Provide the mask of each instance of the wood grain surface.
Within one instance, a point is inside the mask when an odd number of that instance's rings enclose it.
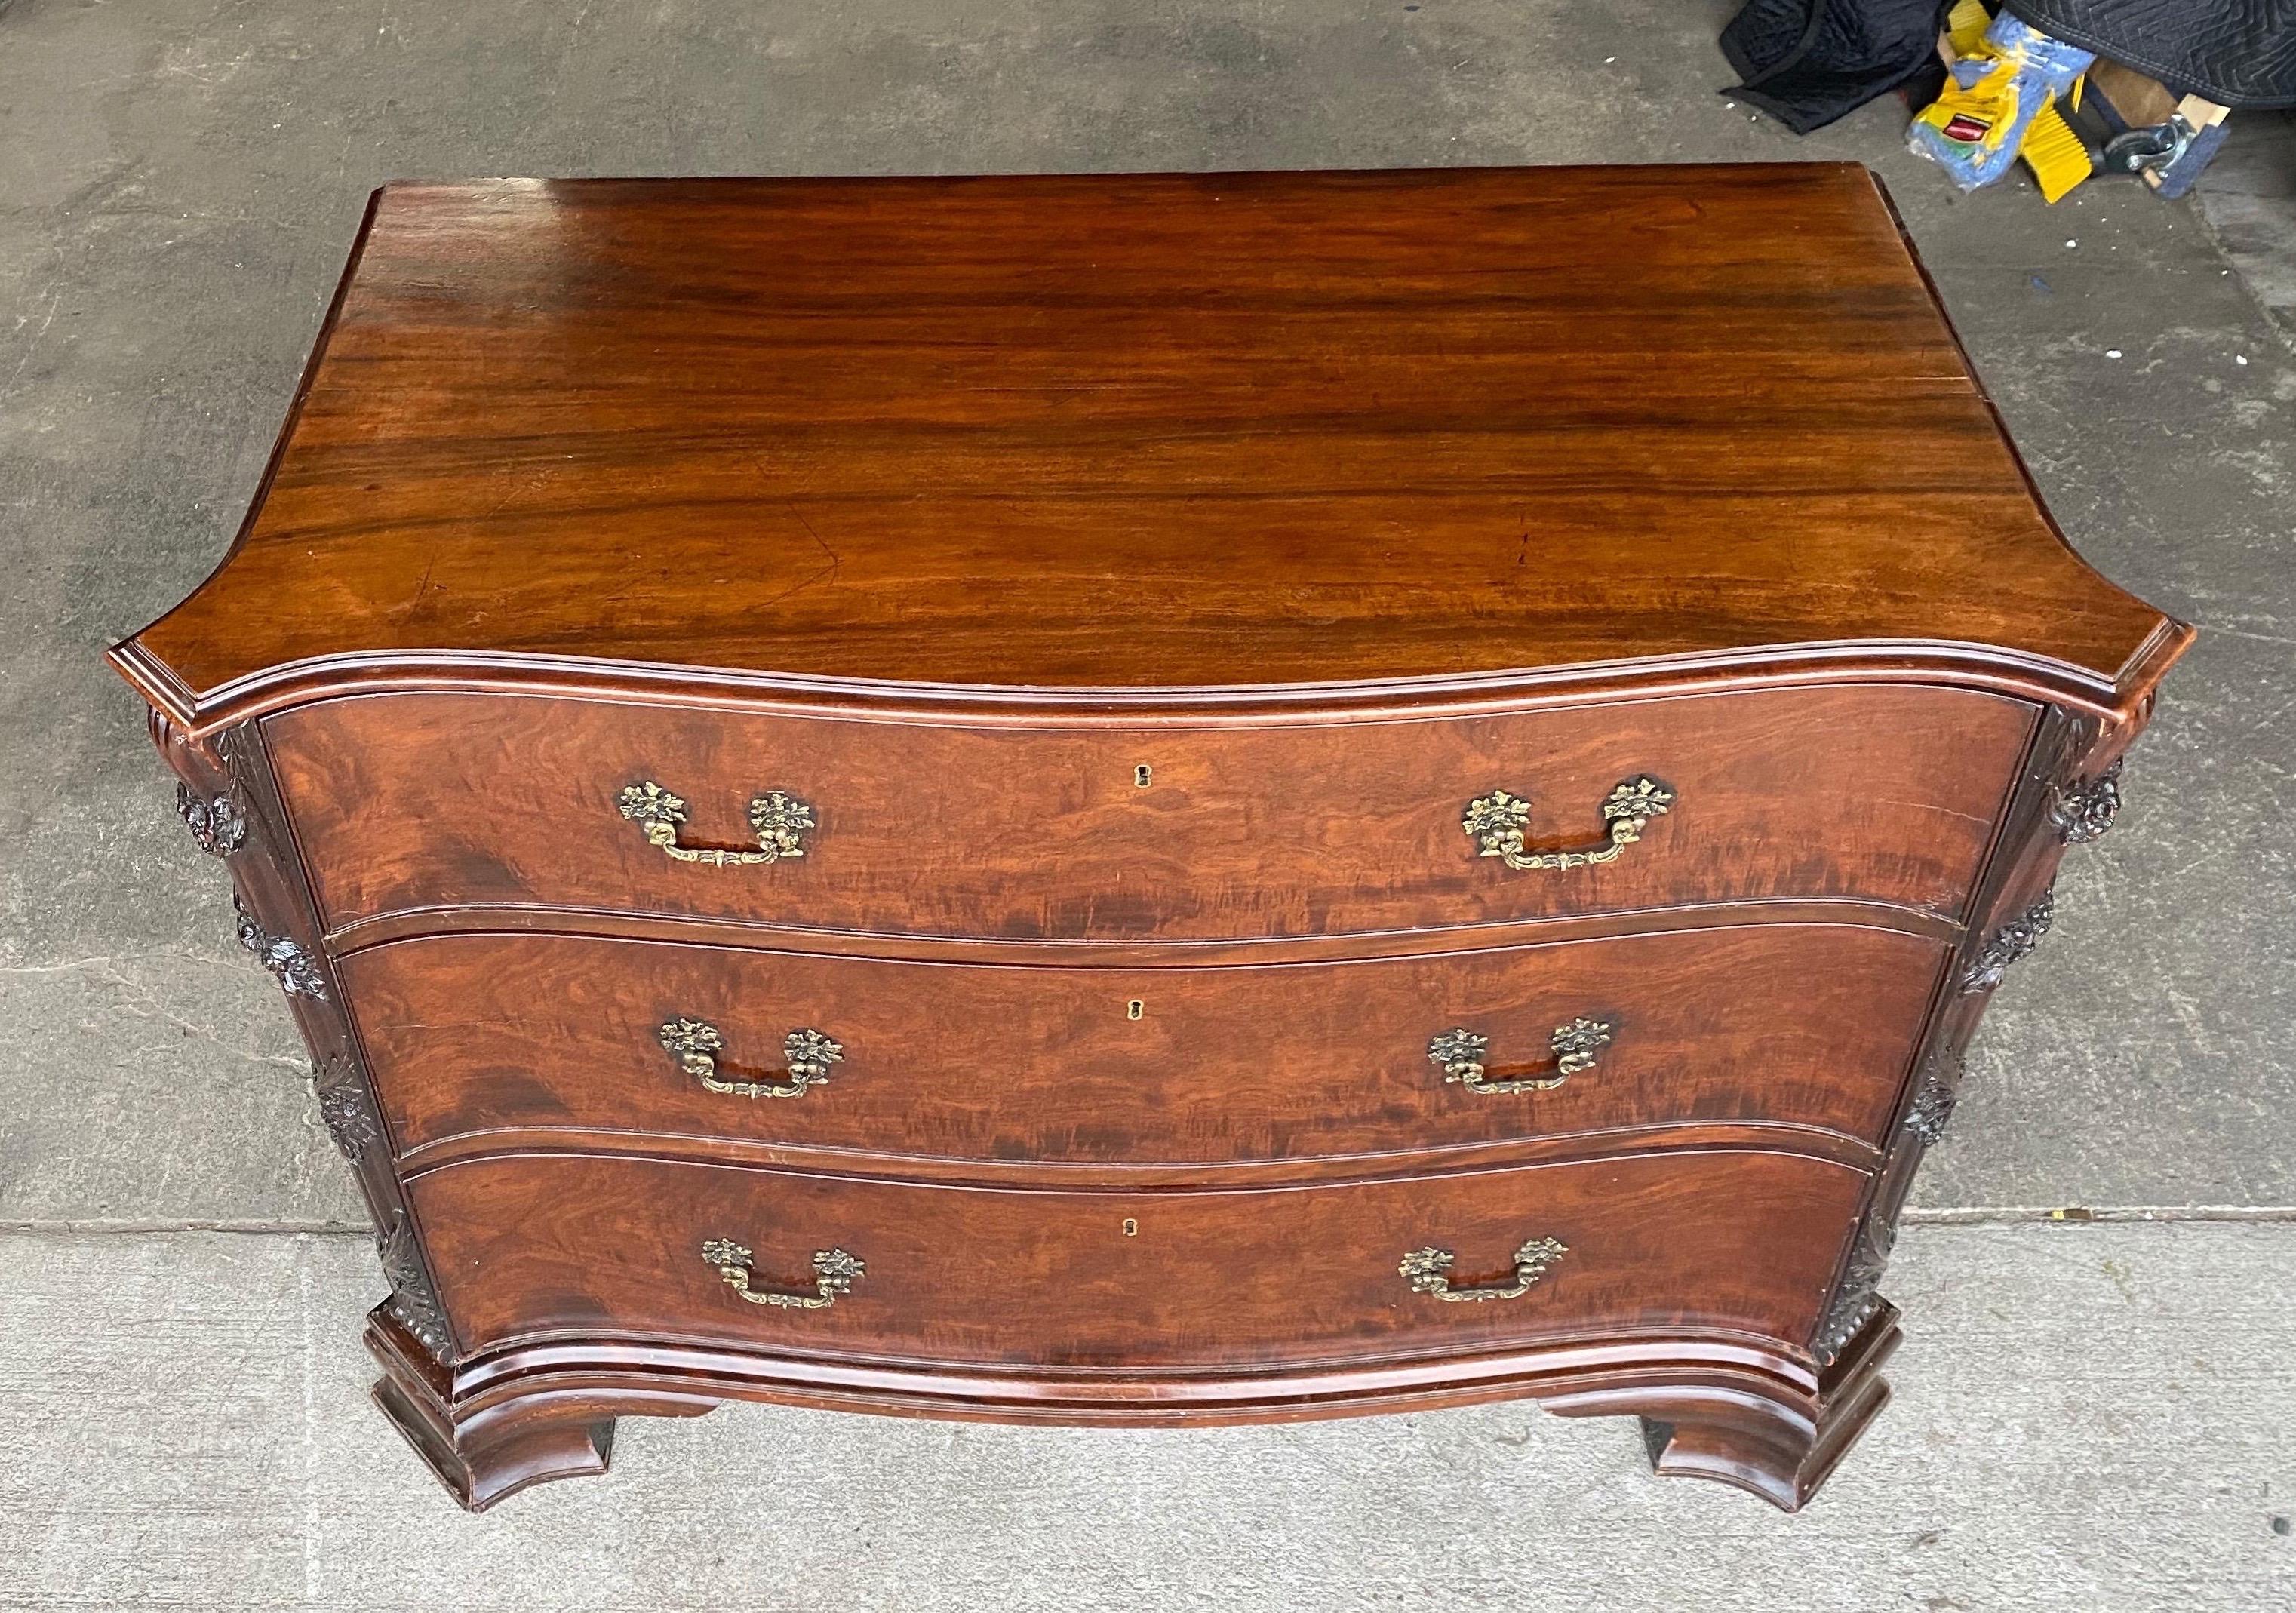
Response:
[[[1472,1350],[1517,1341],[1651,1331],[1799,1339],[1809,1334],[1866,1176],[1832,1163],[1755,1152],[1710,1152],[1267,1192],[1064,1193],[921,1186],[644,1159],[531,1156],[461,1162],[414,1176],[408,1185],[458,1337],[469,1352],[552,1337],[729,1344],[764,1352],[1062,1367],[1203,1368]],[[700,1251],[713,1238],[751,1247],[759,1286],[809,1290],[811,1253],[834,1245],[862,1257],[865,1269],[850,1295],[819,1311],[753,1306],[731,1291]],[[1452,1249],[1462,1287],[1505,1281],[1519,1245],[1546,1236],[1569,1247],[1549,1276],[1519,1299],[1460,1304],[1411,1291],[1396,1269],[1404,1253],[1424,1245]]]
[[[1849,165],[938,179],[489,182],[381,191],[244,541],[213,581],[142,635],[122,667],[178,708],[288,662],[418,651],[593,658],[855,679],[1121,690],[1435,676],[1814,643],[1974,643],[2076,670],[2109,691],[2169,625],[2087,569],[2053,530],[1869,174]]]
[[[490,182],[379,192],[240,543],[193,597],[111,655],[151,703],[193,827],[234,864],[243,938],[288,988],[314,1055],[322,1115],[370,1192],[390,1295],[368,1318],[381,1405],[466,1506],[606,1464],[618,1415],[694,1415],[724,1397],[1062,1421],[1286,1417],[1538,1394],[1564,1412],[1643,1416],[1655,1462],[1800,1506],[1881,1405],[1897,1314],[1877,1290],[1915,1164],[1949,1112],[1964,1046],[2064,850],[2109,813],[2112,773],[2190,631],[2098,578],[2053,528],[1872,176],[1850,166],[945,179]],[[1603,798],[1641,778],[1671,799],[1611,862],[1510,869],[1460,823],[1475,798],[1523,797],[1530,854],[1603,847]],[[753,798],[782,790],[810,809],[800,856],[750,866],[673,860],[617,804],[647,782],[685,799],[679,848],[744,848]],[[788,1101],[709,1092],[656,1036],[681,1017],[720,1028],[725,1076],[771,1079],[793,1029],[843,1044],[829,1081]],[[1546,1036],[1582,1016],[1611,1026],[1600,1059],[1547,1092],[1472,1093],[1427,1058],[1437,1031],[1485,1034],[1495,1079],[1554,1073]],[[824,1310],[748,1305],[701,1253],[713,1238],[749,1246],[760,1288],[804,1289],[815,1250],[848,1248],[866,1271]],[[1397,1272],[1411,1249],[1456,1249],[1461,1286],[1504,1282],[1519,1245],[1544,1237],[1569,1249],[1519,1297],[1446,1304]]]
[[[1977,691],[1856,684],[1706,696],[1480,718],[1320,725],[1087,731],[929,726],[532,697],[414,693],[320,702],[266,720],[266,736],[328,927],[405,910],[539,906],[709,917],[808,929],[1017,939],[1185,939],[1408,930],[1744,898],[1859,897],[1956,916],[1982,856],[2035,719],[2032,706]],[[1498,788],[1529,798],[1533,847],[1600,846],[1603,797],[1640,774],[1657,777],[1677,798],[1616,862],[1561,872],[1510,870],[1461,829],[1464,806]],[[748,800],[778,788],[812,805],[818,819],[801,858],[740,868],[672,862],[616,809],[618,791],[655,780],[688,802],[689,841],[742,846]]]
[[[1142,970],[902,962],[578,937],[447,935],[363,950],[338,964],[393,1136],[403,1153],[448,1141],[511,1150],[538,1128],[624,1133],[635,1145],[687,1151],[718,1139],[882,1155],[889,1170],[906,1157],[1069,1166],[1299,1161],[1554,1136],[1625,1147],[1656,1127],[1696,1122],[1758,1122],[1812,1127],[1880,1145],[1945,952],[1931,941],[1843,925],[1767,924],[1357,963]],[[799,1028],[821,1028],[843,1047],[828,1080],[789,1099],[710,1092],[663,1050],[659,1028],[686,1017],[706,1019],[725,1034],[720,1078],[750,1079],[782,1067],[783,1036]],[[1430,1037],[1458,1025],[1489,1037],[1489,1077],[1557,1078],[1549,1037],[1556,1026],[1591,1015],[1613,1028],[1594,1066],[1543,1092],[1476,1093],[1428,1058]]]

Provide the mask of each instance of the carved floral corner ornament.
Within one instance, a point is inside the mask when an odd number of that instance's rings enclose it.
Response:
[[[1969,962],[1959,984],[1964,994],[1992,990],[1999,986],[2008,968],[2031,954],[2054,923],[2054,892],[2052,888],[2030,908],[1997,930]]]
[[[354,1066],[348,1058],[336,1054],[320,1061],[314,1070],[313,1083],[321,1118],[340,1153],[356,1166],[382,1140],[381,1123]]]
[[[455,1345],[442,1307],[425,1269],[412,1229],[402,1211],[394,1215],[389,1229],[378,1236],[377,1253],[392,1295],[388,1303],[390,1313],[441,1363],[451,1363],[455,1357]]]
[[[1885,1305],[1878,1291],[1897,1233],[1897,1212],[1870,1215],[1859,1232],[1849,1265],[1818,1329],[1812,1349],[1821,1365],[1830,1365]],[[1988,992],[2000,986],[2008,969],[2031,954],[2054,926],[2054,888],[1996,930],[1968,961],[1957,984],[1963,995]],[[2110,829],[2120,809],[2122,762],[2119,758],[2097,774],[2051,790],[2046,818],[2060,840],[2067,845],[2095,841]],[[1964,1065],[1959,1052],[1941,1048],[1929,1064],[1903,1121],[1904,1129],[1922,1149],[1941,1143],[1957,1101]]]
[[[178,781],[176,806],[178,813],[201,849],[208,855],[226,859],[244,844],[248,830],[247,820],[231,795],[224,792],[205,798],[194,792],[188,784]]]
[[[1821,1366],[1831,1364],[1884,1306],[1879,1290],[1894,1243],[1902,1203],[1897,1208],[1871,1215],[1858,1232],[1851,1259],[1813,1341],[1813,1352]],[[1941,1142],[1955,1108],[1965,1063],[1960,1052],[1942,1046],[1932,1054],[1903,1123],[1904,1129],[1925,1149]]]
[[[1895,1216],[1871,1216],[1860,1232],[1847,1271],[1813,1342],[1813,1353],[1821,1367],[1831,1365],[1886,1303],[1878,1293],[1896,1234]]]
[[[1934,1147],[1942,1142],[1955,1109],[1964,1067],[1961,1056],[1942,1048],[1931,1063],[1906,1117],[1903,1126],[1926,1147]]]
[[[2112,825],[2121,805],[2120,784],[2125,758],[2117,758],[2098,774],[2052,790],[2047,816],[2060,840],[2067,845],[2091,842],[2102,837]]]
[[[291,939],[275,936],[265,929],[235,893],[234,899],[238,941],[276,978],[288,996],[302,995],[322,1002],[330,1000],[325,980],[315,959]]]

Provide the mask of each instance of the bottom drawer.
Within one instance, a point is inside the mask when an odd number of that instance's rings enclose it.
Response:
[[[1808,1339],[1867,1180],[1862,1172],[1808,1158],[1743,1150],[1643,1155],[1428,1178],[1247,1191],[1082,1191],[914,1184],[636,1158],[530,1154],[462,1161],[414,1176],[408,1187],[446,1308],[466,1353],[551,1339],[660,1339],[850,1358],[1057,1367],[1194,1369],[1407,1355],[1641,1331],[1743,1333],[1794,1342]],[[1431,1248],[1456,1257],[1447,1275],[1421,1262],[1416,1285],[1400,1268],[1410,1252]],[[1472,1303],[1431,1291],[1444,1283],[1502,1291]],[[856,1274],[831,1257],[824,1281],[815,1255],[838,1249],[858,1258]],[[745,1272],[747,1298],[721,1273]]]

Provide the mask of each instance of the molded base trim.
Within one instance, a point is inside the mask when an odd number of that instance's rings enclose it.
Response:
[[[383,1306],[369,1315],[365,1340],[384,1371],[374,1390],[376,1402],[463,1507],[479,1511],[536,1482],[605,1471],[618,1416],[696,1416],[734,1398],[824,1409],[972,1421],[1107,1426],[1256,1423],[1421,1410],[1531,1396],[1562,1415],[1639,1415],[1659,1472],[1731,1482],[1792,1511],[1808,1501],[1888,1396],[1876,1369],[1898,1341],[1895,1310],[1886,1306],[1822,1377],[1797,1351],[1758,1341],[1656,1337],[1554,1345],[1501,1355],[1181,1378],[1036,1370],[931,1369],[758,1356],[684,1347],[596,1342],[514,1350],[449,1369],[432,1357]]]
[[[457,1406],[447,1398],[439,1364],[383,1305],[369,1314],[365,1341],[384,1372],[372,1388],[374,1402],[463,1508],[476,1513],[536,1483],[607,1471],[618,1412],[698,1416],[717,1403],[665,1403],[650,1397],[609,1398],[558,1393],[545,1387],[472,1406]]]
[[[551,1479],[604,1472],[609,1465],[615,1422],[528,1419],[523,1426],[488,1438],[460,1431],[440,1410],[408,1395],[398,1381],[388,1376],[377,1381],[373,1392],[376,1403],[465,1510],[477,1512],[530,1485]]]
[[[1816,1493],[1850,1446],[1890,1398],[1890,1388],[1876,1370],[1900,1340],[1894,1308],[1884,1306],[1855,1341],[1853,1368],[1845,1377],[1831,1371],[1814,1420],[1780,1419],[1774,1421],[1666,1421],[1644,1414],[1641,1426],[1653,1470],[1661,1476],[1705,1478],[1748,1490],[1788,1512],[1798,1511]]]

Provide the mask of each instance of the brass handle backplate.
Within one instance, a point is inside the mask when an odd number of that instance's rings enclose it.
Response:
[[[616,799],[621,816],[639,824],[647,842],[677,861],[722,866],[767,864],[804,856],[801,834],[816,827],[812,806],[778,790],[769,790],[750,800],[748,816],[758,849],[696,848],[679,844],[680,825],[686,822],[686,801],[650,779],[624,787]]]
[[[661,1044],[685,1072],[714,1093],[750,1097],[797,1098],[810,1086],[828,1082],[831,1066],[842,1059],[842,1045],[818,1030],[804,1028],[789,1032],[783,1042],[786,1080],[728,1080],[720,1076],[716,1057],[725,1046],[723,1032],[707,1021],[680,1018],[663,1024],[657,1032]]]
[[[1533,854],[1524,845],[1530,805],[1527,799],[1500,789],[1468,803],[1461,823],[1464,831],[1478,841],[1480,856],[1500,858],[1509,869],[1556,871],[1606,864],[1619,858],[1625,847],[1636,842],[1651,820],[1665,815],[1677,798],[1672,791],[1648,775],[1639,775],[1618,784],[1601,805],[1600,813],[1606,824],[1607,841],[1596,847]]]
[[[811,1258],[815,1274],[812,1293],[755,1287],[755,1274],[751,1268],[752,1250],[730,1240],[715,1238],[701,1245],[701,1258],[718,1271],[724,1282],[748,1303],[777,1307],[813,1310],[828,1308],[839,1297],[849,1293],[855,1281],[865,1273],[864,1261],[839,1247],[816,1251]]]
[[[1602,1049],[1611,1044],[1616,1027],[1611,1020],[1581,1017],[1554,1028],[1548,1042],[1556,1060],[1554,1075],[1496,1080],[1488,1078],[1483,1060],[1489,1044],[1488,1037],[1459,1027],[1437,1034],[1428,1044],[1427,1057],[1444,1070],[1446,1083],[1459,1083],[1472,1092],[1492,1095],[1555,1089],[1571,1077],[1595,1068]]]
[[[1451,1250],[1432,1247],[1413,1250],[1403,1257],[1398,1270],[1414,1292],[1430,1295],[1447,1302],[1472,1302],[1517,1298],[1527,1293],[1569,1249],[1552,1237],[1540,1237],[1525,1241],[1514,1253],[1513,1282],[1495,1287],[1453,1288],[1449,1273],[1456,1257]]]

